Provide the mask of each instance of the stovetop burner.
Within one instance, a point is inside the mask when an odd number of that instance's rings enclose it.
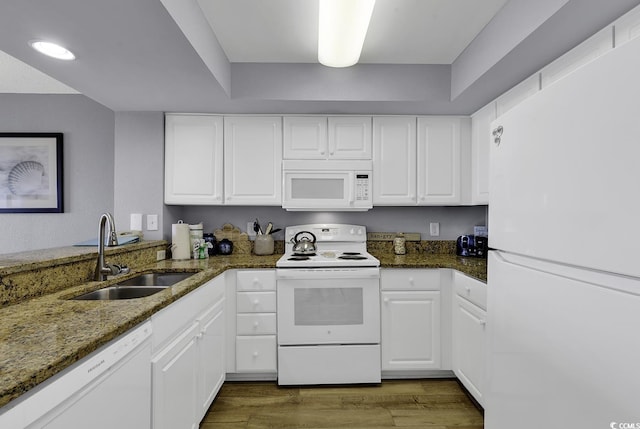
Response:
[[[344,253],[338,257],[338,259],[349,260],[364,260],[368,259],[367,257],[359,254],[349,254],[346,252]]]
[[[287,259],[289,261],[305,261],[310,259],[310,256],[292,256]]]
[[[359,252],[342,252],[342,255],[351,255],[349,256],[361,255],[361,253]]]

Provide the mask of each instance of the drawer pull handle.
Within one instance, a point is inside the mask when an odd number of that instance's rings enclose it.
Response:
[[[254,327],[256,327],[256,329],[259,325],[260,324],[256,321],[255,323],[254,321]]]
[[[471,293],[471,288],[468,286],[466,286],[465,289],[468,295],[469,294]]]
[[[408,280],[409,284],[413,285],[414,283],[414,278],[412,277],[411,276]]]
[[[480,319],[479,324],[484,327],[485,325],[486,327],[486,320],[481,320]]]
[[[259,282],[258,278],[254,278],[253,281],[254,284],[259,284]]]
[[[389,301],[389,298],[386,298],[386,297],[382,300],[386,303],[390,302]]]
[[[258,357],[259,355],[260,354],[256,351],[253,352],[253,357]]]
[[[258,299],[255,299],[253,302],[254,306],[260,305],[258,304],[260,303]]]

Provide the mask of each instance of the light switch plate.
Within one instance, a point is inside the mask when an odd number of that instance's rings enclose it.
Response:
[[[156,214],[151,214],[147,215],[147,230],[149,231],[153,231],[158,230],[158,215]]]
[[[439,222],[431,222],[430,225],[430,235],[433,236],[439,236],[440,234],[440,227]]]
[[[130,216],[130,230],[133,231],[142,231],[142,219],[143,215],[140,213],[132,213]]]

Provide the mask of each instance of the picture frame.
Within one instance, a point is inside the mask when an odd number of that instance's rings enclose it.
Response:
[[[63,213],[63,133],[23,132],[0,132],[0,213]]]

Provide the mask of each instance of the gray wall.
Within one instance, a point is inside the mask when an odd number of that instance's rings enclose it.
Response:
[[[486,206],[436,207],[376,207],[366,212],[289,212],[277,207],[193,207],[184,207],[182,214],[182,220],[187,223],[203,222],[205,232],[210,232],[226,223],[231,223],[246,232],[247,223],[258,218],[264,228],[269,221],[274,222],[274,228],[311,223],[340,223],[364,225],[369,232],[420,232],[423,240],[453,240],[459,235],[473,232],[473,225],[486,225]],[[440,222],[440,237],[429,236],[429,222]],[[273,237],[283,240],[283,231]]]
[[[99,217],[102,212],[114,210],[114,113],[109,109],[81,95],[0,94],[0,132],[62,132],[64,140],[63,157],[64,213],[40,213],[36,214],[0,213],[0,254],[69,245],[92,238],[96,235]],[[0,181],[7,173],[0,171]]]
[[[164,114],[160,112],[118,112],[115,116],[115,150],[114,219],[119,231],[126,231],[130,229],[130,213],[143,213],[143,230],[145,239],[163,239],[162,227],[164,220],[163,187],[163,169]],[[157,214],[159,219],[159,231],[146,231],[146,218],[147,214]]]

